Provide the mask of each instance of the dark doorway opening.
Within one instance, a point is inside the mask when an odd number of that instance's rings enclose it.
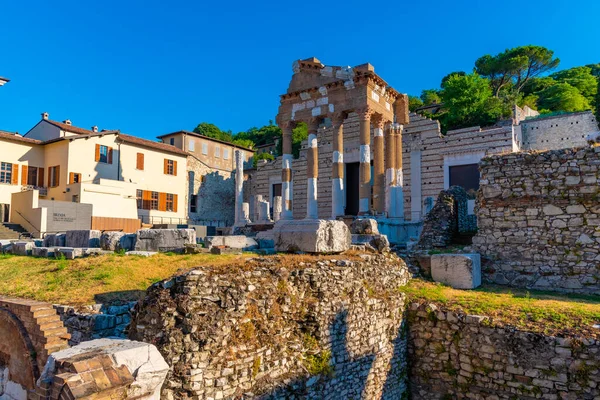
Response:
[[[356,162],[356,163],[345,163],[346,191],[346,202],[345,215],[358,215],[359,209],[359,171],[360,163]]]
[[[479,189],[480,173],[479,175],[478,164],[468,164],[449,167],[449,183],[451,187],[455,185],[463,187],[467,193],[467,198],[471,200],[475,199],[477,190]]]

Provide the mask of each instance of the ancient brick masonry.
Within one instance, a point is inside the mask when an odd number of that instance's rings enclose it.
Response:
[[[576,400],[600,398],[600,366],[599,362],[600,342],[594,338],[556,337],[522,331],[508,326],[493,326],[487,317],[462,314],[440,309],[434,305],[412,303],[409,312],[409,329],[410,385],[413,398],[425,400],[452,399],[509,400],[515,399]]]
[[[257,259],[247,262],[244,267],[200,268],[151,287],[142,303],[138,304],[130,329],[130,337],[156,344],[171,367],[161,398],[168,399],[219,399],[236,397],[326,399],[353,398],[376,399],[400,399],[405,391],[406,360],[403,315],[405,297],[397,289],[408,281],[406,265],[394,255],[365,255],[355,261],[341,258],[307,262],[286,263],[284,258]]]
[[[494,261],[483,271],[485,278],[496,283],[516,286],[600,294],[600,216],[599,193],[600,147],[587,147],[579,149],[569,149],[539,153],[519,153],[483,159],[480,165],[481,179],[477,214],[479,231],[473,242],[474,246],[482,255]]]

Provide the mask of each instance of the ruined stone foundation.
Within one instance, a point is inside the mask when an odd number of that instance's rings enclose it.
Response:
[[[406,284],[408,277],[406,265],[396,255],[375,255],[323,257],[291,256],[253,259],[240,266],[210,268],[201,267],[167,281],[160,282],[149,288],[146,298],[135,309],[129,337],[155,344],[171,367],[162,391],[162,399],[288,398],[292,399],[402,399],[406,391],[406,337],[404,320],[405,296],[397,289]]]

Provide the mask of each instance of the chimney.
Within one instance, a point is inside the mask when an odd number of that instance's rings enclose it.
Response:
[[[43,112],[41,115],[43,120],[48,120],[49,118],[49,113],[47,112]]]
[[[72,124],[70,119],[66,119],[68,120],[64,120],[63,123],[67,125],[71,126]]]
[[[98,132],[98,126],[94,126],[90,129],[94,132]]]

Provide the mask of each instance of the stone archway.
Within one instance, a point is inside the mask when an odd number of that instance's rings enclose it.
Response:
[[[36,382],[47,361],[49,354],[67,348],[70,335],[51,304],[31,300],[11,298],[0,296],[0,396],[19,400],[28,398],[36,388]]]

